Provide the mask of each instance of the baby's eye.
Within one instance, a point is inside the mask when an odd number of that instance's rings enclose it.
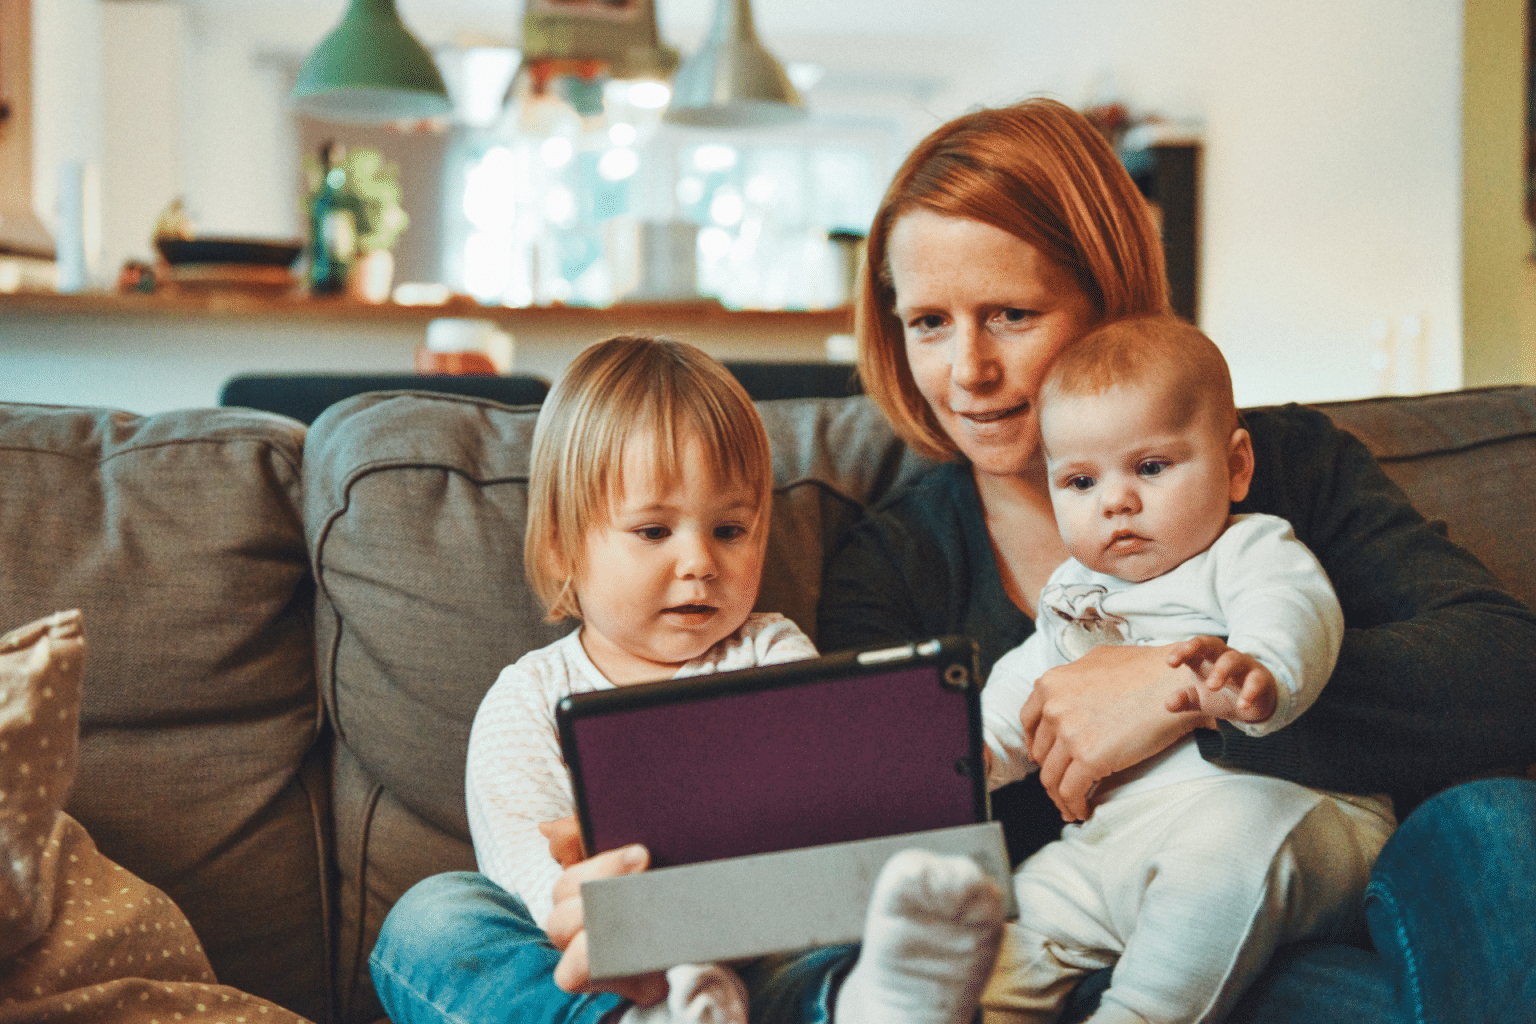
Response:
[[[670,534],[670,530],[663,526],[655,525],[639,527],[631,532],[643,539],[647,541],[660,541],[666,539]]]
[[[747,535],[748,529],[744,526],[737,524],[728,524],[715,527],[714,534],[717,539],[725,541],[731,541],[738,540]]]
[[[1138,474],[1145,477],[1156,477],[1169,467],[1169,462],[1161,460],[1145,460],[1138,465]]]
[[[1066,488],[1080,492],[1084,492],[1089,490],[1095,485],[1095,479],[1089,475],[1079,474],[1067,478],[1064,483]]]

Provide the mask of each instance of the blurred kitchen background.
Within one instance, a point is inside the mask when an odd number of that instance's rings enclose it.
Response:
[[[325,142],[376,149],[395,168],[410,224],[395,246],[392,285],[438,285],[490,307],[607,306],[639,300],[717,299],[727,310],[828,310],[846,302],[847,263],[897,162],[922,134],[964,109],[1047,93],[1081,109],[1119,107],[1148,133],[1199,144],[1197,318],[1232,360],[1240,402],[1319,400],[1536,378],[1536,301],[1526,209],[1526,0],[880,0],[756,0],[755,28],[802,94],[807,116],[779,127],[731,129],[670,125],[643,81],[567,79],[539,93],[511,76],[521,64],[523,0],[397,0],[401,19],[433,53],[453,95],[452,115],[407,126],[361,126],[296,115],[289,96],[303,58],[341,19],[347,0],[32,0],[32,210],[48,232],[78,217],[87,290],[112,290],[125,262],[152,261],[155,222],[178,196],[198,235],[302,239],[307,162]],[[715,0],[654,0],[659,39],[686,59],[709,32]],[[0,364],[35,376],[45,372],[22,352],[52,320],[0,321]],[[65,326],[106,347],[99,310]],[[583,330],[594,340],[623,322],[610,317]],[[14,377],[0,398],[28,400]],[[65,355],[38,339],[55,369]]]

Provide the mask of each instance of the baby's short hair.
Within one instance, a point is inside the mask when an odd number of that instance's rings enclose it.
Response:
[[[1048,404],[1051,398],[1097,394],[1119,385],[1143,385],[1159,388],[1176,422],[1187,423],[1203,408],[1212,409],[1231,430],[1239,426],[1230,373],[1224,357],[1213,341],[1196,327],[1173,314],[1156,314],[1121,319],[1104,323],[1056,355],[1041,384],[1041,405]]]
[[[548,609],[550,621],[582,617],[571,580],[582,567],[587,532],[606,523],[622,486],[622,455],[630,438],[648,433],[658,438],[654,463],[667,483],[678,480],[682,443],[690,434],[699,437],[718,480],[749,487],[757,497],[765,535],[772,488],[771,452],[764,427],[752,401],[738,381],[722,364],[694,346],[663,338],[620,336],[590,346],[577,356],[551,390],[539,411],[531,447],[527,528],[524,551],[525,572],[532,587]]]

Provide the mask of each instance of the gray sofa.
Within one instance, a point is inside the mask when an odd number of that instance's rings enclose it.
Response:
[[[547,625],[522,576],[520,556],[532,411],[443,394],[387,393],[358,396],[328,410],[307,432],[293,420],[237,409],[200,409],[143,417],[98,410],[0,404],[0,632],[61,608],[82,607],[88,646],[80,768],[70,807],[107,855],[166,890],[190,916],[220,979],[322,1022],[372,1021],[380,1015],[365,962],[381,919],[402,891],[427,874],[473,867],[462,793],[463,756],[474,709],[502,666],[569,628]],[[1536,389],[1516,387],[1325,405],[1323,409],[1369,445],[1426,516],[1439,519],[1527,602],[1536,601],[1536,553],[1528,509],[1536,500]],[[898,443],[865,398],[764,402],[778,485],[762,607],[784,611],[812,632],[823,556],[864,509],[923,465]]]

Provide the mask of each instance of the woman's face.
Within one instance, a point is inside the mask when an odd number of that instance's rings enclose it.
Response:
[[[1034,246],[1003,230],[975,220],[915,210],[902,215],[893,226],[886,244],[895,293],[895,314],[903,326],[906,354],[915,382],[944,430],[978,473],[1003,476],[1042,475],[1036,399],[1043,372],[1058,351],[1083,337],[1097,320],[1091,303],[1068,272],[1046,260]]]

